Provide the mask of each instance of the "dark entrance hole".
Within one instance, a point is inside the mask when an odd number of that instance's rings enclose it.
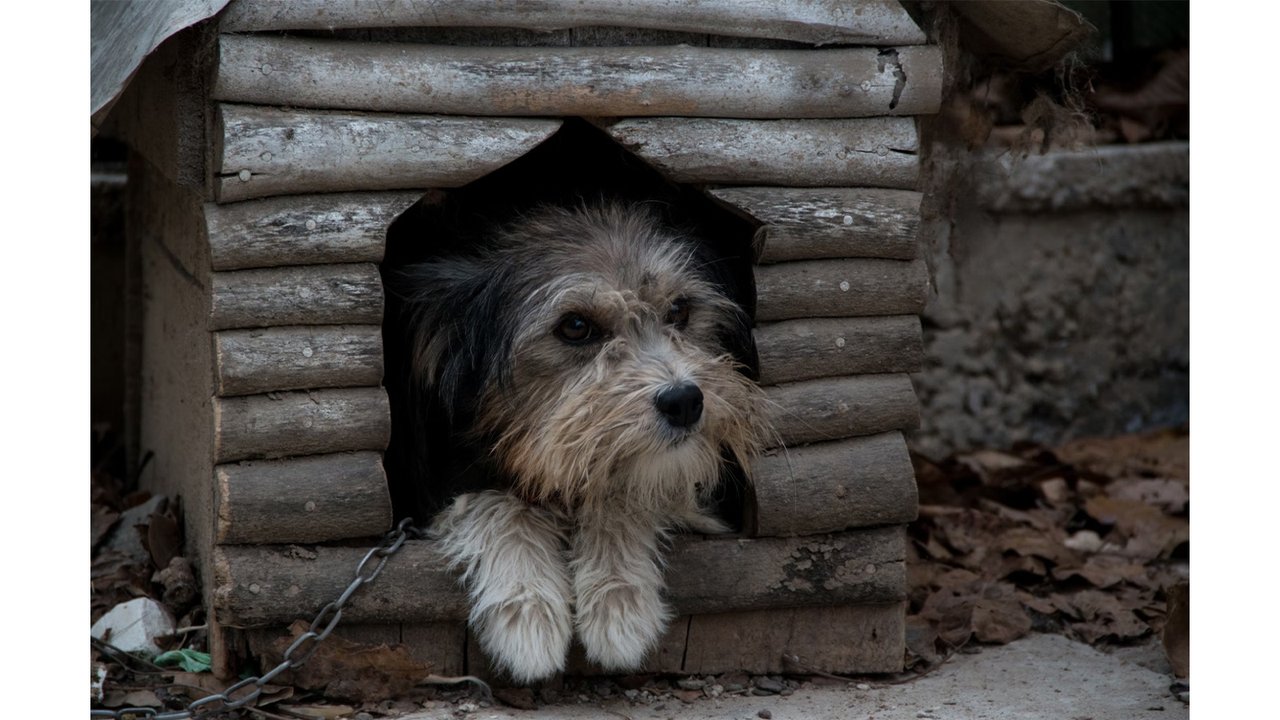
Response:
[[[472,252],[498,227],[541,204],[576,205],[607,200],[643,203],[659,214],[663,221],[699,238],[712,258],[712,273],[727,293],[754,319],[755,289],[751,267],[754,224],[713,202],[696,188],[673,183],[586,121],[568,118],[557,133],[524,156],[478,180],[458,189],[433,191],[394,221],[388,231],[386,254],[381,269],[387,293],[384,329],[385,381],[392,409],[392,437],[386,456],[386,469],[396,517],[413,516],[421,525],[462,486],[474,487],[476,468],[484,465],[477,458],[461,457],[457,443],[450,441],[440,408],[416,407],[409,400],[406,343],[403,334],[402,268],[431,259]],[[721,485],[716,513],[736,529],[742,529],[753,495],[741,470],[731,467]],[[754,347],[734,347],[734,353],[753,378],[758,368]],[[423,438],[410,436],[415,413],[429,430]],[[426,461],[413,451],[414,443],[427,443]]]

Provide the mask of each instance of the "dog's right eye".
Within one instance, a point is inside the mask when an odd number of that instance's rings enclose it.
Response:
[[[557,337],[568,344],[579,345],[595,341],[601,337],[602,333],[599,327],[587,318],[575,313],[569,313],[562,318],[555,331]]]

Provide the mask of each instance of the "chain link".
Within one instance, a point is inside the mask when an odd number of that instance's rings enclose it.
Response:
[[[328,638],[340,621],[345,605],[358,590],[378,577],[392,555],[398,552],[409,537],[419,538],[423,536],[421,531],[414,527],[412,518],[406,518],[385,535],[381,543],[368,551],[356,567],[355,576],[337,599],[327,604],[316,614],[307,631],[296,638],[283,655],[282,661],[268,672],[238,681],[221,692],[193,701],[183,710],[161,712],[149,707],[90,711],[90,718],[110,718],[114,720],[196,720],[206,714],[241,708],[259,698],[266,685],[283,672],[301,666],[313,656],[321,642]],[[370,568],[374,557],[378,562]]]

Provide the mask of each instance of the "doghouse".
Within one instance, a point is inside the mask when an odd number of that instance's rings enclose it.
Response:
[[[214,18],[172,39],[148,60],[114,110],[117,132],[131,144],[129,223],[144,301],[140,324],[137,451],[154,453],[142,472],[144,485],[184,501],[189,551],[200,563],[217,667],[225,674],[248,647],[313,614],[345,589],[361,556],[394,522],[383,456],[392,429],[383,377],[384,290],[380,273],[390,228],[399,216],[499,171],[562,132],[594,132],[663,178],[748,224],[759,379],[774,404],[773,421],[783,444],[755,464],[738,536],[679,536],[666,571],[671,601],[680,615],[650,665],[659,672],[890,672],[902,669],[906,588],[904,529],[918,509],[915,482],[902,432],[916,425],[919,407],[908,374],[919,367],[927,273],[915,247],[919,217],[917,116],[936,112],[942,91],[942,54],[895,0],[738,3],[724,0],[571,2],[476,3],[237,0]],[[485,671],[465,629],[466,597],[425,541],[412,541],[350,602],[338,632],[354,639],[404,642],[444,674]]]

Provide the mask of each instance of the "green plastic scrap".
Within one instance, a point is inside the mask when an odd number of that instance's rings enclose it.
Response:
[[[153,659],[154,664],[164,667],[175,665],[184,671],[196,673],[211,671],[211,656],[207,653],[187,648],[162,653]]]

